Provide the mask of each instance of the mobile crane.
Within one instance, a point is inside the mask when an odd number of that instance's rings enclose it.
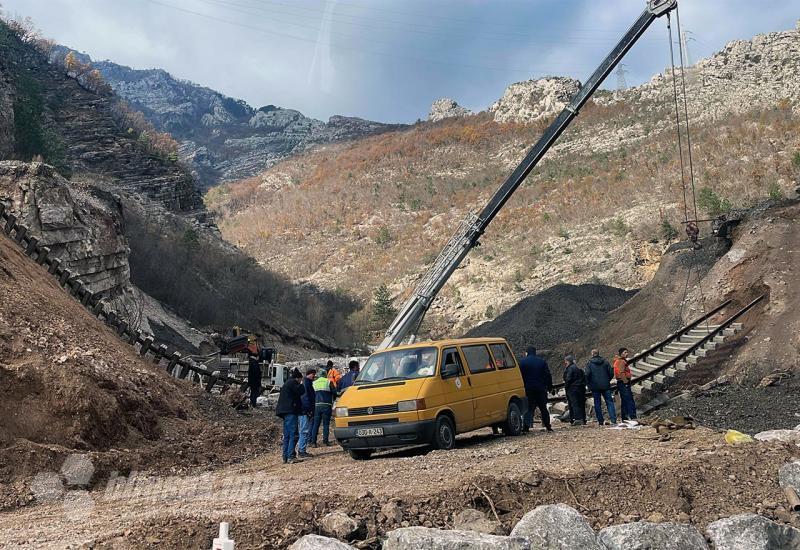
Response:
[[[677,0],[648,0],[643,12],[558,116],[548,127],[540,138],[479,213],[470,212],[460,224],[429,270],[419,282],[413,294],[407,301],[391,324],[384,339],[378,347],[378,351],[399,345],[407,340],[412,342],[424,316],[438,293],[471,249],[479,244],[479,240],[488,226],[512,195],[578,114],[583,106],[625,55],[655,20],[677,8]]]

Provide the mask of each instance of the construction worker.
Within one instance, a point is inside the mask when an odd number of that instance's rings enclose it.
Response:
[[[315,394],[315,406],[314,419],[311,437],[311,445],[317,447],[317,439],[320,427],[322,425],[323,439],[322,444],[326,446],[332,445],[329,438],[330,423],[333,403],[336,392],[336,386],[327,377],[327,372],[323,369],[318,372],[318,377],[313,383],[313,387]]]
[[[576,365],[573,355],[567,355],[564,359],[565,370],[563,375],[571,425],[586,425],[585,403],[586,397],[586,378],[583,370]]]
[[[352,386],[356,379],[360,371],[360,366],[357,360],[351,360],[348,365],[348,371],[341,379],[338,386],[338,394],[341,395],[348,387]]]
[[[609,415],[612,424],[617,424],[616,410],[610,384],[613,377],[613,371],[611,366],[606,359],[600,356],[599,350],[593,348],[592,355],[585,369],[585,373],[587,384],[593,396],[595,414],[599,425],[604,425],[604,420],[603,415],[601,398],[605,400]]]
[[[619,392],[621,405],[621,416],[622,420],[633,420],[637,418],[636,408],[631,386],[632,373],[628,362],[629,352],[627,348],[622,347],[614,358],[613,363],[614,374]]]
[[[519,363],[528,402],[528,406],[523,419],[523,433],[527,433],[531,428],[533,420],[533,408],[537,407],[540,411],[542,424],[548,433],[552,431],[549,413],[547,409],[547,394],[553,386],[551,373],[546,361],[542,358],[536,355],[536,348],[532,346],[526,350],[526,355]]]
[[[283,420],[283,463],[302,462],[294,455],[298,437],[298,418],[302,412],[302,396],[305,390],[302,380],[304,375],[296,368],[291,371],[289,380],[284,383],[281,389],[276,407],[276,415]]]
[[[262,372],[261,366],[259,360],[259,354],[257,349],[254,344],[247,347],[248,361],[248,384],[250,391],[250,404],[254,409],[257,405],[257,399],[261,392]]]
[[[326,368],[327,377],[334,385],[337,389],[339,386],[339,384],[342,377],[341,373],[336,369],[332,360],[328,360]]]
[[[302,413],[299,418],[299,427],[298,456],[301,458],[312,458],[311,454],[307,452],[307,447],[310,440],[314,421],[315,403],[315,391],[313,388],[313,383],[316,378],[317,369],[311,367],[307,369],[303,382],[305,390],[301,400],[302,404]]]

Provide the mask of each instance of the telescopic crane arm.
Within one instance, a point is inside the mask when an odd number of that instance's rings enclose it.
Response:
[[[432,301],[471,249],[476,246],[482,234],[512,195],[576,116],[582,107],[630,49],[644,33],[654,20],[671,11],[677,7],[677,0],[648,0],[647,6],[635,22],[543,134],[478,215],[470,212],[461,223],[432,266],[418,284],[413,294],[404,305],[390,326],[384,339],[377,349],[381,350],[399,345],[408,337],[412,339]]]

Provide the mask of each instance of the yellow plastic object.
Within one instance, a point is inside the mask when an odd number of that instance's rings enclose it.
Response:
[[[725,440],[727,444],[734,445],[744,443],[749,443],[755,441],[751,436],[735,430],[728,430],[725,435]]]

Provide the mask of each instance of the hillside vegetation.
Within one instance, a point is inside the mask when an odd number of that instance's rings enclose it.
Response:
[[[370,137],[349,145],[332,145],[283,161],[257,177],[222,186],[207,193],[206,204],[217,214],[223,235],[266,265],[298,280],[309,280],[328,288],[341,288],[367,299],[385,281],[399,299],[408,293],[467,211],[479,209],[542,132],[551,118],[531,123],[497,123],[489,112],[419,124],[407,130]],[[651,278],[668,243],[683,235],[683,197],[670,80],[660,75],[644,86],[591,102],[491,225],[482,242],[448,284],[433,309],[431,329],[435,332],[456,332],[499,314],[521,298],[558,283],[600,282],[625,288],[639,288]],[[761,86],[756,81],[770,77],[770,66],[776,63],[794,75],[798,64],[784,44],[797,45],[799,33],[790,31],[735,44],[689,71],[690,113],[699,219],[717,216],[729,209],[793,193],[800,167],[800,121],[795,84]],[[719,90],[705,85],[710,74],[717,74],[720,56],[725,56],[725,70],[737,78]],[[713,112],[694,107],[698,97],[714,93]],[[722,93],[755,99],[746,102],[730,100],[727,112],[719,106]],[[754,48],[766,52],[754,67],[750,51]],[[750,58],[748,70],[736,73],[739,58]],[[363,327],[367,312],[352,320]],[[690,211],[694,202],[688,189]]]

